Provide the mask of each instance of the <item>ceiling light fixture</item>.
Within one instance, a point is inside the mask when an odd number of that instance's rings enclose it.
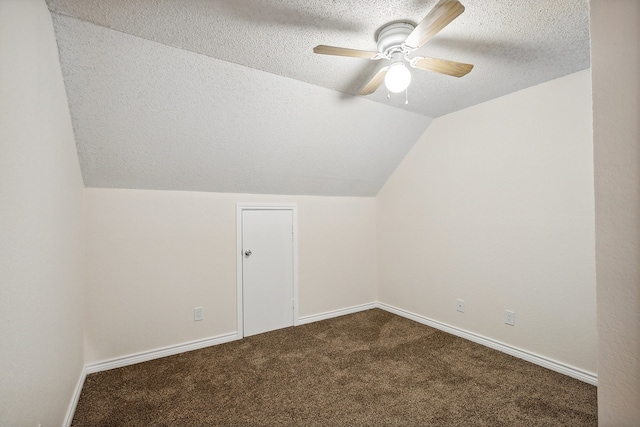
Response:
[[[391,63],[384,79],[385,85],[388,90],[393,93],[399,93],[407,89],[411,81],[411,74],[404,64],[403,52],[399,52],[392,54]]]

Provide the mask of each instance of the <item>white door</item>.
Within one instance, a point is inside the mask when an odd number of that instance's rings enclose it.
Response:
[[[242,209],[242,293],[243,335],[249,336],[294,325],[294,286],[293,209]]]

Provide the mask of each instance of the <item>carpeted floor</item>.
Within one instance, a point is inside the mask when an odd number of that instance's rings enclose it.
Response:
[[[306,325],[279,330],[208,348],[90,375],[86,380],[73,421],[73,426],[533,426],[597,426],[596,387],[471,342],[377,309]]]

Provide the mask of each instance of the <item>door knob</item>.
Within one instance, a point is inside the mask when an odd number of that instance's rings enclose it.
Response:
[[[247,257],[251,256],[252,252],[251,250],[245,250],[244,255]]]

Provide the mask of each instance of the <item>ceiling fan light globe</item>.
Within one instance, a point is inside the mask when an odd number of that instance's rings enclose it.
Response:
[[[401,63],[392,63],[385,77],[385,85],[390,92],[394,93],[398,93],[406,90],[409,85],[411,81],[411,74],[409,70]]]

